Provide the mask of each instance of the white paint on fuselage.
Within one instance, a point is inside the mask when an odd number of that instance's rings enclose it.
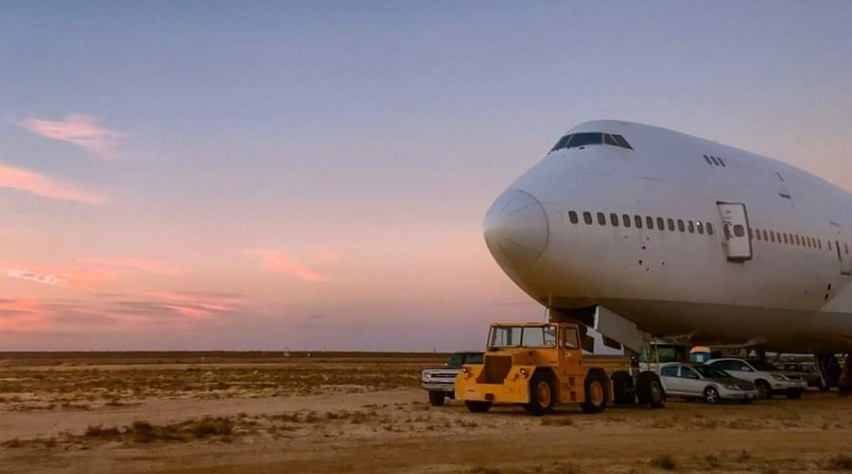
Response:
[[[539,201],[546,214],[544,229],[510,227],[537,225],[531,210],[525,218],[499,220],[500,208],[490,210],[484,226],[490,250],[509,277],[528,294],[549,308],[566,309],[603,305],[634,321],[640,328],[658,336],[691,334],[697,343],[759,343],[768,349],[852,351],[852,289],[849,276],[843,275],[834,242],[839,241],[833,221],[846,232],[841,245],[848,245],[852,222],[852,197],[849,193],[788,164],[681,133],[645,125],[615,121],[594,121],[579,125],[567,133],[600,132],[624,135],[634,150],[604,145],[553,151],[512,184],[507,193],[521,191]],[[752,239],[752,259],[743,261],[729,261],[717,202],[745,203],[751,229],[780,232],[820,239],[822,248]],[[713,235],[657,229],[657,217],[697,221],[713,225]],[[641,216],[643,227],[611,226],[610,214]],[[524,244],[524,236],[535,242],[537,257],[530,263],[528,248],[522,260],[508,258]],[[721,157],[726,166],[710,166],[702,155]],[[594,225],[585,225],[582,212],[592,212]],[[569,211],[578,212],[579,223],[569,222]],[[606,214],[606,225],[598,225],[596,213]],[[644,226],[647,215],[654,219],[654,229]],[[537,248],[545,231],[545,248]],[[843,247],[841,257],[852,258]],[[499,238],[510,234],[514,241]]]

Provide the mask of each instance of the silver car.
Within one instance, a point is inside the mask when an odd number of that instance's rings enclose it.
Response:
[[[715,367],[702,364],[667,363],[660,367],[660,377],[667,395],[689,398],[700,398],[710,404],[715,404],[722,400],[737,400],[743,403],[750,403],[755,399],[759,397],[759,393],[752,382],[736,378],[724,371]]]

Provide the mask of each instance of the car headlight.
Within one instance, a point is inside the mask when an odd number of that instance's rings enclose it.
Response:
[[[727,384],[723,387],[729,390],[735,390],[733,391],[739,390],[739,387],[737,385],[731,384]]]

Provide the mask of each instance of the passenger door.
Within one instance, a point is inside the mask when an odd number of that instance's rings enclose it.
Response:
[[[830,222],[835,235],[835,242],[836,252],[840,265],[840,269],[841,275],[852,276],[852,255],[848,246],[846,235],[842,227],[838,224],[834,222]]]
[[[704,385],[698,373],[690,367],[682,366],[680,371],[680,375],[682,387],[682,391],[688,395],[699,396],[703,395],[703,387]]]
[[[660,372],[660,376],[665,392],[671,394],[678,394],[681,392],[680,387],[681,386],[678,371],[679,367],[676,365],[670,365],[662,368]]]
[[[719,211],[722,222],[722,228],[727,250],[727,258],[731,261],[737,261],[748,260],[752,258],[752,251],[748,220],[745,204],[741,203],[735,203],[717,202],[717,206]]]

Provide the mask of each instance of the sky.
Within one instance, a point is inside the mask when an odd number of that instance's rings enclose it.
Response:
[[[852,191],[852,3],[789,1],[579,1],[575,2],[445,1],[342,2],[182,1],[115,2],[95,1],[4,1],[0,35],[0,350],[462,350],[482,347],[488,322],[498,320],[542,320],[545,310],[514,286],[490,257],[480,231],[485,210],[510,182],[540,159],[563,132],[584,121],[611,118],[664,126],[767,155],[805,169]]]

